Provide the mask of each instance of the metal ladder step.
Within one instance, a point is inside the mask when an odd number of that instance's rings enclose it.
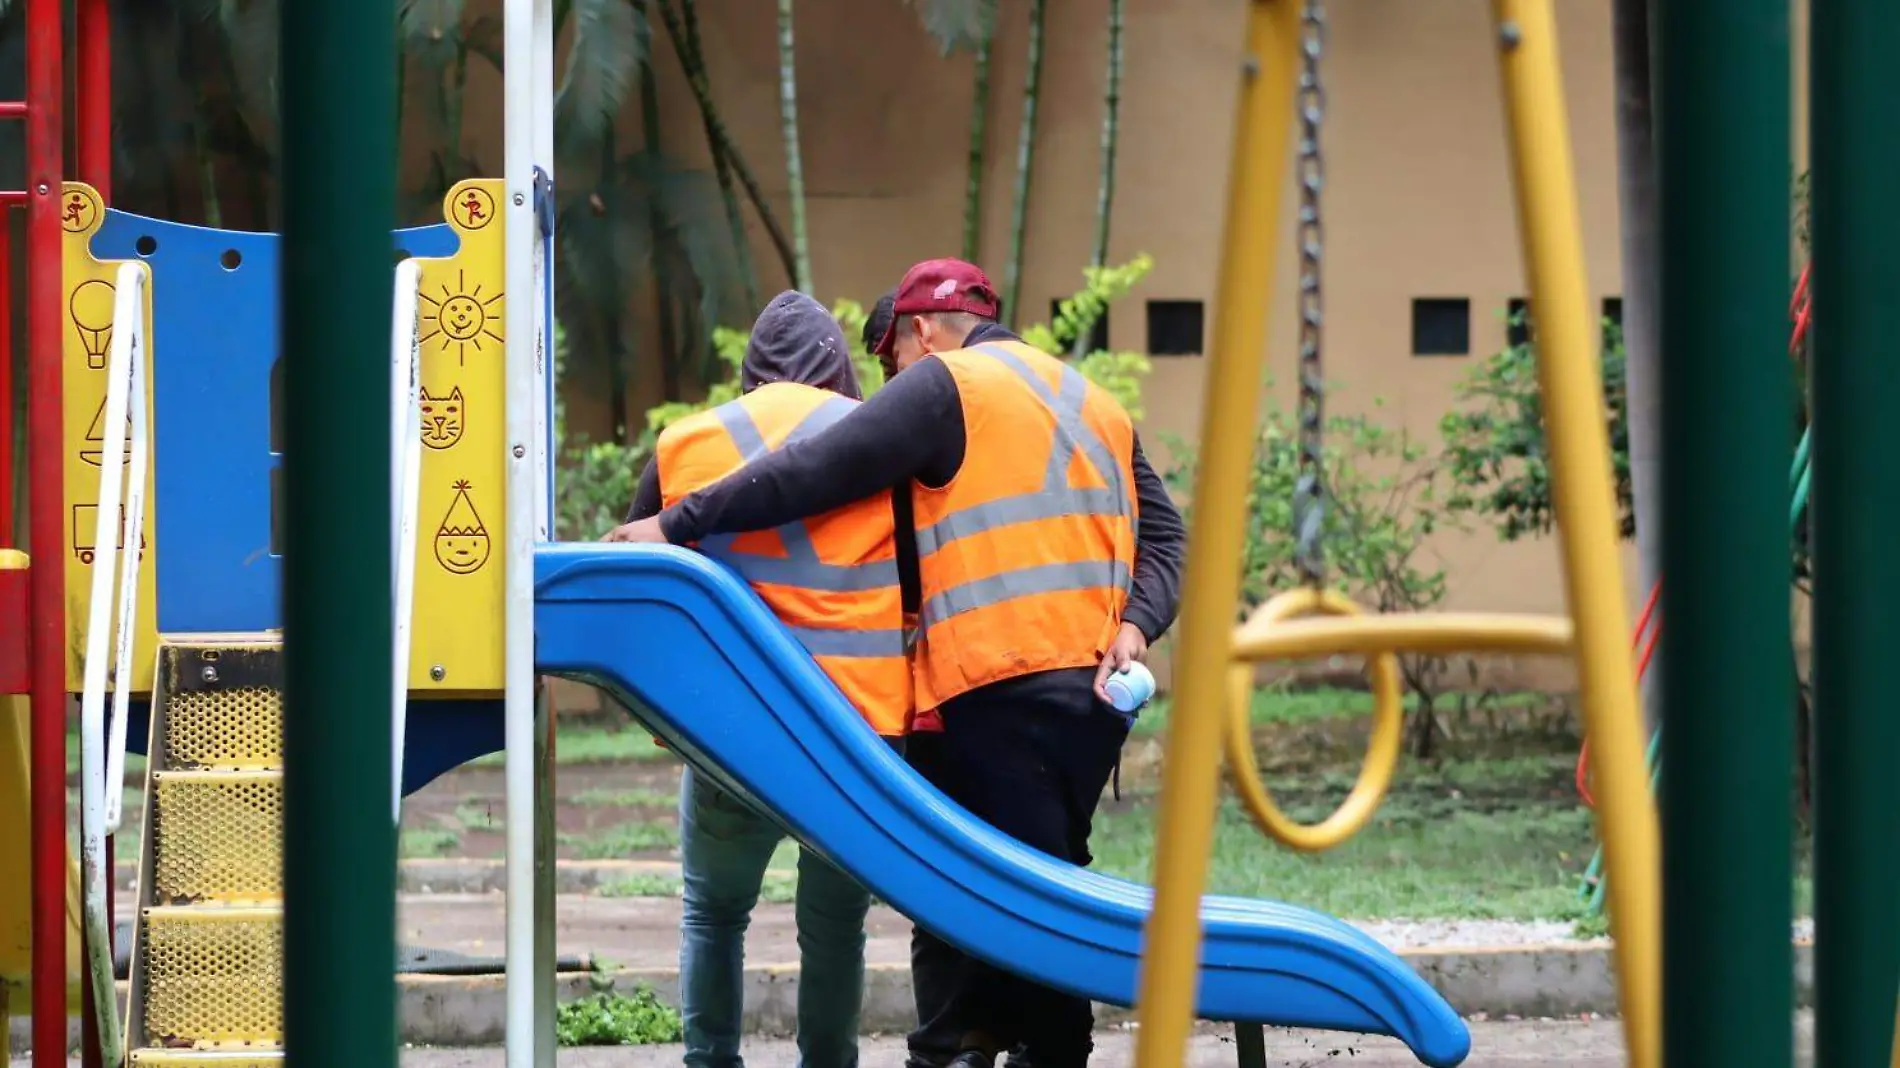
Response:
[[[159,766],[165,769],[267,769],[282,767],[282,650],[280,640],[244,642],[181,642],[161,648],[160,681],[166,696],[161,736],[154,739],[160,752]]]
[[[259,1068],[282,1063],[283,928],[282,923],[283,738],[281,637],[274,634],[168,636],[161,642],[147,781],[149,803],[142,844],[135,946],[132,953],[128,1067]]]
[[[152,772],[153,879],[145,904],[169,905],[203,901],[238,902],[275,902],[282,894],[283,777],[281,771],[180,770]]]
[[[282,912],[279,906],[216,907],[216,906],[152,907],[141,910],[140,953],[143,1046],[164,1048],[247,1047],[277,1048],[282,1038],[283,943]]]
[[[132,1051],[128,1063],[136,1068],[281,1068],[285,1060],[282,1049],[198,1050],[141,1049]]]

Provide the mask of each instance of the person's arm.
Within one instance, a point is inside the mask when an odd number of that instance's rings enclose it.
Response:
[[[631,522],[652,517],[661,512],[663,499],[659,479],[656,459],[650,457],[639,479],[633,500],[624,521]]]
[[[1132,592],[1123,613],[1123,621],[1137,627],[1150,644],[1158,640],[1170,628],[1178,611],[1187,532],[1179,511],[1164,484],[1144,456],[1137,437],[1133,454],[1133,467],[1139,510],[1139,517]]]
[[[914,478],[934,486],[947,483],[961,464],[964,447],[960,402],[953,377],[939,361],[925,360],[904,372],[826,431],[754,461],[716,483],[694,493],[659,514],[660,528],[668,543],[689,544],[713,535],[765,529],[824,513],[888,489],[904,488]]]

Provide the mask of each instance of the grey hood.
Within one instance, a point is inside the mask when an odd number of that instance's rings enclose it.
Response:
[[[741,387],[745,393],[772,382],[792,382],[820,388],[855,399],[862,399],[848,344],[839,325],[828,310],[812,298],[796,291],[785,291],[769,301],[754,324],[741,368]]]

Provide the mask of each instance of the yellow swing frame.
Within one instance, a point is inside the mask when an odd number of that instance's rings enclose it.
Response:
[[[1610,918],[1627,1050],[1632,1068],[1658,1068],[1661,1053],[1660,862],[1657,813],[1647,779],[1619,556],[1603,396],[1595,356],[1552,0],[1493,0],[1494,40],[1499,51],[1520,233],[1539,330],[1539,365],[1569,617],[1442,613],[1390,616],[1367,615],[1343,596],[1296,590],[1268,601],[1235,633],[1247,474],[1254,444],[1280,201],[1284,189],[1301,37],[1301,0],[1252,0],[1246,22],[1247,63],[1236,123],[1188,560],[1181,642],[1156,831],[1155,895],[1138,995],[1138,1068],[1178,1068],[1184,1063],[1202,934],[1198,910],[1211,848],[1223,741],[1241,796],[1265,832],[1293,848],[1312,851],[1335,846],[1363,826],[1384,795],[1398,756],[1401,709],[1393,657],[1397,651],[1575,652],[1586,728],[1597,762],[1598,816],[1610,878]],[[1370,657],[1377,709],[1367,765],[1343,808],[1318,825],[1299,826],[1278,810],[1261,780],[1246,727],[1253,662],[1355,652]]]

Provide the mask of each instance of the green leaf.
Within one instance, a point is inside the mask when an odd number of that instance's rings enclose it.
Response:
[[[629,95],[638,68],[647,60],[643,46],[648,37],[639,23],[641,16],[626,0],[575,0],[572,9],[572,42],[565,72],[555,98],[556,129],[572,140],[591,142],[609,127]]]

